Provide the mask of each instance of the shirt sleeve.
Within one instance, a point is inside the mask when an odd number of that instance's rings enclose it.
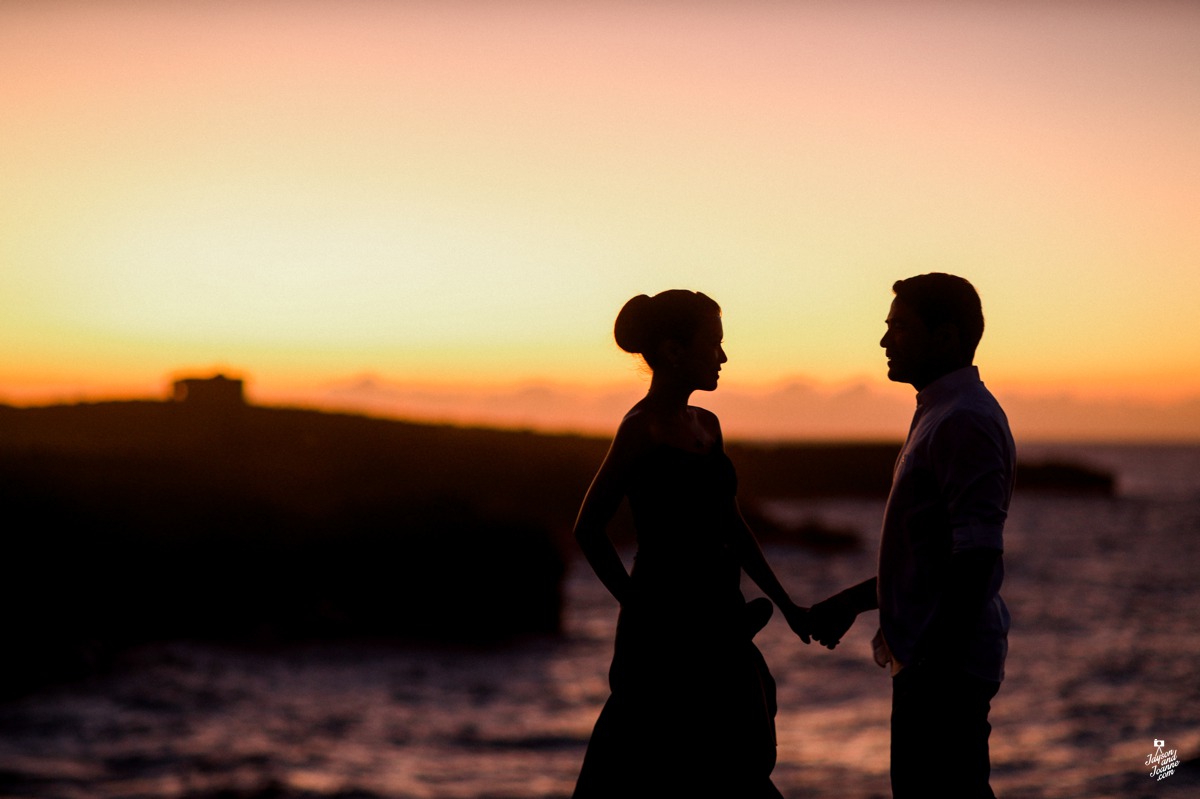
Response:
[[[948,522],[952,532],[952,551],[957,552],[982,548],[1003,550],[1003,530],[1012,489],[1014,462],[1010,436],[1005,427],[987,415],[971,410],[963,409],[952,413],[940,424],[934,438],[933,466],[943,499]]]

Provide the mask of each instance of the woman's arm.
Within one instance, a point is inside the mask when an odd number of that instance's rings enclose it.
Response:
[[[782,609],[794,604],[766,560],[759,543],[741,514],[735,502],[731,513],[735,516],[732,542],[742,568],[754,583],[778,606]]]
[[[757,539],[742,515],[734,498],[729,507],[730,518],[731,542],[742,568],[750,578],[783,613],[789,625],[805,643],[810,643],[807,620],[808,609],[795,605],[767,562]],[[718,418],[707,411],[703,421],[714,435],[715,445],[723,449],[723,439]]]
[[[734,517],[733,528],[733,544],[742,568],[754,583],[779,607],[792,630],[806,643],[810,642],[807,617],[809,609],[798,606],[793,602],[767,562],[757,539],[742,516],[735,502],[732,511]]]
[[[625,604],[629,594],[630,577],[607,533],[607,527],[623,499],[634,459],[647,440],[644,426],[635,414],[623,420],[605,458],[586,493],[574,527],[574,535],[586,559],[599,579],[619,603]]]

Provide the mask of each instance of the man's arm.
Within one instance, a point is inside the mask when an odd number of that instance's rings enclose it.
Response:
[[[932,619],[918,640],[914,649],[913,665],[928,663],[955,665],[965,652],[970,638],[990,596],[994,572],[1002,553],[997,549],[978,548],[952,554],[946,590]]]

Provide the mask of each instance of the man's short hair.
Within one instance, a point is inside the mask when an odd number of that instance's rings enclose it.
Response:
[[[963,278],[945,273],[930,273],[896,281],[892,288],[897,299],[913,310],[931,332],[943,324],[949,323],[957,326],[962,341],[972,359],[984,329],[984,320],[979,295],[970,282]]]

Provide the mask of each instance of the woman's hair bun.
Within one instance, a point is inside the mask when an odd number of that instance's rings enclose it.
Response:
[[[619,312],[614,325],[614,335],[616,342],[621,349],[631,354],[644,354],[652,345],[654,338],[651,330],[654,318],[652,297],[640,294],[627,301]]]

